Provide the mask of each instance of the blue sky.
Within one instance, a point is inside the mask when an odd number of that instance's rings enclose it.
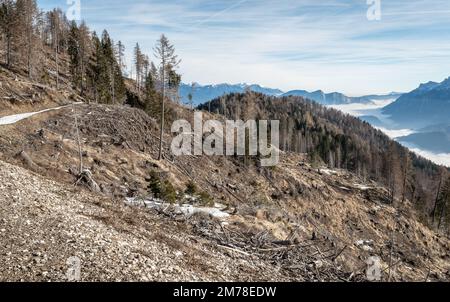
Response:
[[[338,91],[352,96],[393,91],[410,91],[423,81],[440,81],[450,76],[450,0],[381,0],[381,21],[369,21],[367,17],[368,5],[365,0],[140,0],[126,2],[119,0],[81,0],[81,16],[93,30],[100,32],[106,28],[115,40],[121,40],[127,46],[128,69],[131,69],[131,53],[135,43],[139,42],[144,51],[151,56],[154,43],[161,33],[165,33],[175,45],[182,60],[180,71],[184,82],[196,81],[202,84],[229,83],[255,83],[287,91],[292,89],[323,90],[327,92]],[[58,6],[65,11],[72,0],[38,0],[39,6],[45,10]]]

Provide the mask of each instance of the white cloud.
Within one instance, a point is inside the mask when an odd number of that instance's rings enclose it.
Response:
[[[387,129],[382,127],[376,127],[374,128],[378,129],[393,139],[410,135],[415,133],[417,132],[411,129],[399,129],[395,130],[391,129]]]

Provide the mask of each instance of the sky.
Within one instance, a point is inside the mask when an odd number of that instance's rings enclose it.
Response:
[[[439,82],[450,76],[450,1],[446,0],[211,0],[38,0],[39,6],[45,11],[58,6],[66,12],[73,2],[80,1],[80,15],[92,30],[99,32],[106,28],[115,41],[121,40],[126,46],[128,70],[132,68],[132,50],[137,41],[145,53],[152,56],[154,43],[163,32],[176,47],[177,53],[182,60],[179,71],[185,83],[196,82],[203,84],[236,83],[253,83],[286,91],[295,89],[337,91],[352,96],[393,92],[407,92],[413,90],[421,83],[432,81]],[[373,20],[373,16],[378,16],[379,11],[380,20]]]

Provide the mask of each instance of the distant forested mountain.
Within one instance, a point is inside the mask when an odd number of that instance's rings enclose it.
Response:
[[[430,126],[424,128],[419,130],[419,132],[411,134],[407,136],[398,138],[398,141],[404,143],[415,146],[421,149],[428,150],[437,153],[450,153],[450,123],[448,124],[442,124]]]
[[[449,78],[440,83],[434,82],[429,82],[425,84],[421,84],[418,88],[408,93],[403,95],[394,102],[383,109],[383,114],[390,115],[392,120],[402,126],[416,129],[435,124],[446,123],[450,123],[450,78]]]
[[[264,94],[270,96],[299,96],[313,100],[324,105],[334,105],[356,103],[368,103],[379,100],[396,99],[402,94],[393,92],[393,93],[386,95],[370,95],[359,97],[350,97],[338,92],[326,93],[321,90],[313,92],[309,92],[305,90],[293,90],[285,93],[279,89],[269,88],[254,84],[250,85],[246,84],[231,84],[203,85],[195,83],[191,84],[180,84],[179,93],[181,99],[184,104],[190,104],[192,98],[193,105],[199,105],[229,93],[243,93],[247,90]]]

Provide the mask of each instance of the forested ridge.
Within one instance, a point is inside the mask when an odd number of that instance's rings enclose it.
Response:
[[[231,119],[257,119],[280,120],[280,149],[287,152],[307,153],[312,163],[318,166],[324,164],[333,169],[338,168],[346,169],[355,173],[364,178],[376,180],[386,186],[390,190],[391,202],[401,206],[401,201],[411,200],[427,222],[436,221],[436,207],[441,210],[439,216],[448,216],[446,198],[436,197],[445,194],[439,184],[449,176],[449,170],[417,155],[390,138],[381,131],[374,128],[368,123],[357,118],[301,97],[292,96],[286,97],[274,97],[248,91],[244,94],[234,94],[226,95],[199,106],[199,109],[223,115]]]

